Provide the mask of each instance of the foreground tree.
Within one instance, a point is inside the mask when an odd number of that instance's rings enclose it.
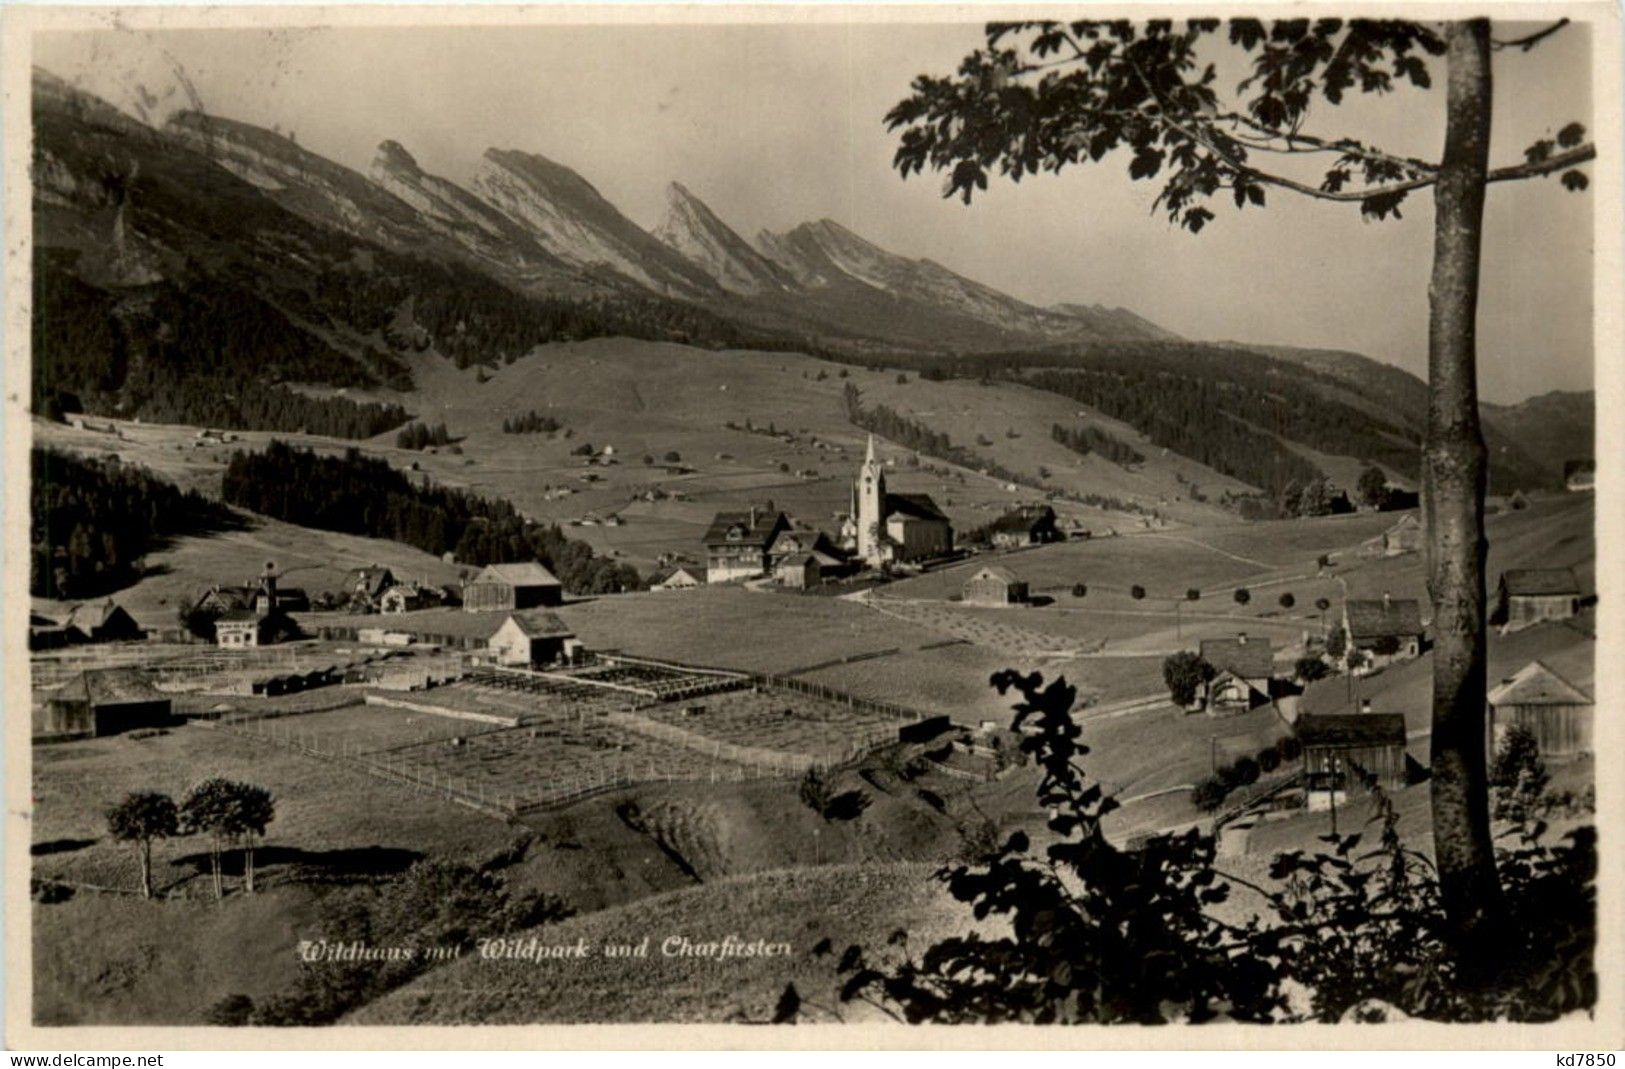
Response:
[[[156,792],[132,792],[106,813],[109,832],[116,841],[135,843],[140,864],[142,896],[149,899],[153,896],[152,864],[152,846],[155,839],[176,837],[181,832],[177,807],[169,796]]]
[[[1432,188],[1435,217],[1429,324],[1429,404],[1422,480],[1427,519],[1427,560],[1435,637],[1431,746],[1433,821],[1450,941],[1468,964],[1468,982],[1491,966],[1493,925],[1503,913],[1490,833],[1484,754],[1485,665],[1484,499],[1487,465],[1477,400],[1475,330],[1484,198],[1487,184],[1559,174],[1566,189],[1583,190],[1588,180],[1575,168],[1596,156],[1582,125],[1573,121],[1526,149],[1521,163],[1489,168],[1493,50],[1535,47],[1567,21],[1515,40],[1494,40],[1487,18],[1445,23],[1297,18],[1271,21],[1219,19],[1000,23],[987,26],[985,47],[964,58],[955,77],[917,77],[910,95],[887,114],[889,128],[903,130],[894,163],[904,176],[931,168],[949,172],[945,193],[970,201],[994,170],[1012,179],[1098,161],[1122,149],[1131,179],[1165,178],[1155,201],[1174,222],[1196,233],[1215,217],[1206,204],[1227,190],[1238,208],[1263,207],[1270,189],[1357,206],[1366,219],[1398,218],[1407,195]],[[1312,133],[1308,125],[1315,102],[1337,105],[1350,90],[1383,94],[1403,85],[1431,89],[1430,60],[1445,65],[1445,143],[1437,161],[1400,155],[1351,137]],[[1248,65],[1248,77],[1222,98],[1213,57],[1227,50]],[[1318,179],[1302,177],[1304,161],[1324,163]]]
[[[180,808],[181,821],[186,830],[210,835],[212,883],[216,899],[224,897],[221,858],[225,845],[239,842],[244,848],[244,890],[252,894],[254,888],[253,854],[255,843],[274,817],[274,801],[269,791],[260,787],[216,777],[199,784],[189,791]]]

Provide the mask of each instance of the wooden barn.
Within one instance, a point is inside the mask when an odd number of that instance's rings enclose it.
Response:
[[[1376,667],[1396,660],[1415,658],[1421,653],[1424,634],[1421,605],[1416,599],[1394,599],[1385,591],[1380,599],[1351,599],[1345,602],[1343,623],[1350,649],[1359,649],[1371,659],[1371,666]]]
[[[1403,787],[1407,781],[1406,749],[1407,735],[1403,714],[1362,712],[1350,714],[1303,714],[1296,722],[1295,731],[1302,748],[1304,780],[1313,806],[1317,792],[1327,795],[1365,788],[1367,776],[1384,788]]]
[[[153,688],[139,670],[128,668],[86,670],[50,694],[45,703],[44,718],[36,734],[52,738],[101,737],[137,728],[160,726],[172,719],[172,698]]]
[[[650,583],[649,590],[669,590],[692,589],[706,584],[706,571],[703,567],[687,565],[672,569]]]
[[[1201,694],[1204,707],[1211,713],[1246,711],[1270,701],[1274,662],[1273,647],[1267,638],[1251,638],[1243,633],[1234,638],[1202,640],[1199,646],[1199,657],[1214,668],[1216,675],[1204,685]]]
[[[1000,566],[989,565],[978,569],[964,584],[962,590],[962,602],[975,605],[1007,605],[1026,603],[1029,597],[1028,583],[1018,578],[1009,570]]]
[[[790,589],[805,589],[818,586],[822,579],[822,566],[818,556],[809,551],[784,557],[776,564],[774,575],[779,584]]]
[[[463,589],[463,609],[469,612],[507,611],[557,606],[562,603],[562,583],[538,562],[490,564]]]
[[[1407,514],[1381,536],[1384,556],[1396,556],[1421,551],[1425,532],[1418,514],[1413,512]]]
[[[145,632],[129,613],[109,598],[101,601],[83,603],[74,607],[62,623],[72,641],[95,642],[138,640],[145,637]]]
[[[1591,697],[1539,660],[1530,663],[1489,691],[1489,752],[1493,753],[1505,732],[1515,725],[1524,727],[1532,733],[1543,756],[1551,758],[1571,757],[1592,752],[1594,705]]]
[[[1497,604],[1492,619],[1508,631],[1517,630],[1547,621],[1570,619],[1578,613],[1581,599],[1580,584],[1571,568],[1540,568],[1536,569],[1509,569],[1501,575],[1497,591]]]
[[[498,664],[517,667],[530,667],[570,660],[581,645],[575,638],[575,633],[555,614],[539,610],[511,613],[486,642]]]

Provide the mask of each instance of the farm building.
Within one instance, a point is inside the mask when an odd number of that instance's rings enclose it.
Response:
[[[50,694],[45,704],[44,719],[39,735],[55,738],[99,737],[137,728],[158,726],[171,721],[172,699],[152,687],[138,670],[129,668],[86,670]]]
[[[1204,707],[1211,713],[1249,710],[1270,700],[1274,667],[1272,646],[1268,639],[1250,638],[1244,633],[1234,638],[1203,640],[1199,646],[1199,657],[1215,670],[1215,675],[1203,686],[1201,694]]]
[[[811,554],[816,558],[821,568],[826,570],[840,567],[845,563],[842,555],[827,534],[822,531],[808,528],[792,528],[780,532],[768,547],[769,566],[776,572],[779,564],[789,557]]]
[[[1013,548],[1030,545],[1044,544],[1064,540],[1064,534],[1058,529],[1054,509],[1045,505],[1028,505],[1012,510],[992,522],[987,529],[989,540],[993,546],[1001,548]]]
[[[1502,573],[1497,592],[1497,606],[1492,619],[1506,630],[1517,630],[1547,621],[1569,619],[1578,614],[1581,597],[1580,585],[1571,568],[1541,568],[1537,569],[1513,569]]]
[[[989,565],[979,569],[963,584],[962,599],[966,604],[989,605],[1005,605],[1025,603],[1029,596],[1028,584],[1006,568]]]
[[[1406,751],[1407,736],[1404,715],[1396,713],[1361,712],[1350,714],[1303,714],[1296,722],[1295,731],[1301,745],[1304,777],[1312,808],[1325,803],[1333,792],[1341,794],[1364,785],[1369,777],[1378,785],[1387,788],[1404,786],[1407,782]]]
[[[1418,552],[1422,549],[1424,530],[1423,524],[1415,512],[1407,514],[1382,535],[1382,545],[1383,555],[1389,557]]]
[[[31,613],[29,620],[29,650],[44,650],[61,648],[75,641],[75,634],[71,632],[57,620],[39,613]]]
[[[562,603],[562,585],[556,577],[538,562],[490,564],[463,589],[463,608],[469,612],[507,611],[556,606]]]
[[[1420,602],[1415,599],[1394,599],[1386,591],[1380,599],[1352,599],[1345,602],[1343,624],[1350,649],[1357,649],[1369,656],[1371,666],[1376,667],[1398,660],[1415,658],[1420,655],[1424,632]]]
[[[71,642],[98,642],[142,639],[145,633],[129,613],[110,599],[97,602],[87,602],[74,607],[61,623]]]
[[[822,580],[822,565],[817,555],[809,551],[784,557],[775,564],[774,575],[780,585],[794,589],[805,589],[817,586]]]
[[[554,613],[538,611],[511,613],[486,642],[496,662],[503,665],[529,667],[570,660],[581,646],[573,631]]]
[[[1592,698],[1540,661],[1533,661],[1489,691],[1487,699],[1490,712],[1490,749],[1492,753],[1504,733],[1513,726],[1523,726],[1532,733],[1543,756],[1557,758],[1592,752],[1594,708]]]
[[[217,646],[221,648],[245,648],[263,646],[298,637],[298,628],[290,617],[279,611],[262,615],[251,608],[227,613],[215,619],[214,624]]]
[[[397,582],[388,567],[375,564],[352,569],[347,572],[337,592],[340,601],[347,604],[362,604],[371,609],[376,608],[378,600],[384,591]]]
[[[887,493],[883,467],[875,457],[873,435],[869,435],[866,459],[853,485],[851,515],[853,545],[857,554],[867,564],[877,567],[890,562],[904,562],[944,556],[953,549],[953,532],[950,522],[929,495]]]
[[[658,578],[651,581],[649,590],[667,590],[690,589],[705,585],[706,581],[706,569],[696,566],[679,566],[664,573]]]
[[[746,511],[716,513],[704,538],[707,554],[706,578],[709,584],[723,583],[766,574],[770,568],[769,549],[780,535],[791,527],[789,521],[783,512],[753,508]]]
[[[398,583],[385,590],[379,599],[379,612],[385,614],[396,614],[438,607],[444,602],[443,593],[439,588],[409,583]]]
[[[1567,490],[1573,492],[1580,492],[1594,490],[1596,469],[1595,460],[1590,458],[1566,461],[1564,467],[1564,483]]]

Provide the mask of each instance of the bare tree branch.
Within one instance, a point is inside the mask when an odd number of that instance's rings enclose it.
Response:
[[[1495,50],[1502,50],[1510,48],[1518,48],[1526,52],[1530,51],[1540,42],[1547,37],[1557,32],[1569,24],[1570,19],[1565,16],[1549,27],[1525,37],[1508,41],[1492,41],[1491,48]]]

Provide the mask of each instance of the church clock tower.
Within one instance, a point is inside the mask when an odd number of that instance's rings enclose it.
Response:
[[[885,483],[883,467],[875,456],[874,439],[872,433],[868,438],[866,458],[854,485],[855,506],[853,512],[857,534],[857,551],[860,558],[873,565],[883,562],[882,539],[884,519]]]

